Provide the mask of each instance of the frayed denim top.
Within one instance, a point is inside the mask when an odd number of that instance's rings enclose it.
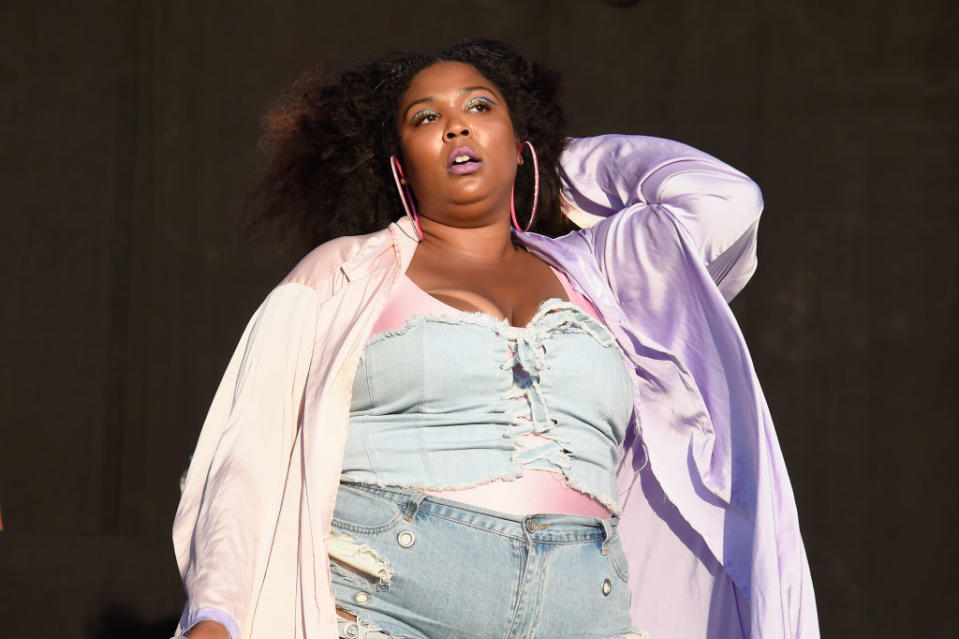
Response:
[[[631,382],[622,353],[608,329],[575,304],[554,298],[545,300],[526,327],[516,327],[485,313],[459,311],[450,315],[414,314],[401,327],[374,335],[364,349],[354,381],[349,426],[342,476],[356,482],[436,490],[466,488],[497,479],[517,478],[527,468],[562,472],[569,486],[595,498],[615,514],[619,514],[615,466],[634,406]]]

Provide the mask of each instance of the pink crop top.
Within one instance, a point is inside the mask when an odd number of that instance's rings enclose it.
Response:
[[[467,488],[442,490],[426,490],[427,493],[492,510],[520,515],[535,513],[559,513],[604,518],[612,516],[609,510],[597,500],[569,486],[562,472],[528,468],[523,474],[512,480],[499,479]],[[395,288],[392,295],[373,328],[373,335],[400,328],[414,315],[455,316],[464,312],[437,299],[422,289],[403,273]],[[552,269],[561,283],[570,301],[598,320],[602,321],[593,305],[583,296],[573,289],[565,275],[556,269]]]

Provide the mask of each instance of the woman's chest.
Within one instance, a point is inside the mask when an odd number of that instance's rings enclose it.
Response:
[[[426,255],[420,258],[424,252],[418,252],[405,274],[420,289],[441,302],[460,311],[485,313],[519,327],[527,325],[539,309],[541,303],[549,298],[568,299],[564,286],[557,273],[545,263],[524,251],[512,259],[492,264],[479,264],[466,261],[451,260],[445,261],[440,257]]]

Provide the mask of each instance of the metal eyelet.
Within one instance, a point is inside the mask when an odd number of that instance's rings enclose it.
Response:
[[[368,603],[371,599],[371,595],[367,592],[363,591],[359,591],[354,594],[352,598],[354,602],[362,604]]]
[[[604,580],[602,586],[602,592],[604,596],[608,596],[611,592],[612,586],[611,582],[608,578]]]
[[[401,547],[408,548],[415,544],[415,536],[411,531],[405,530],[400,532],[397,536],[397,542]]]

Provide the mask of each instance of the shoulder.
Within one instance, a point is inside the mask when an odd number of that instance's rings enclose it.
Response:
[[[320,293],[330,288],[331,282],[339,277],[344,277],[348,280],[352,279],[356,273],[363,269],[368,261],[393,246],[393,233],[389,227],[370,234],[335,238],[316,247],[300,260],[279,284],[297,283],[311,288]]]

